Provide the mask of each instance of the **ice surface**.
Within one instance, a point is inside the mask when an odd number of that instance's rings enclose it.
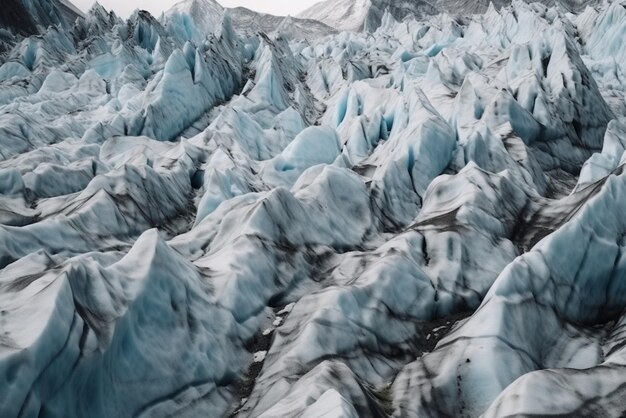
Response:
[[[320,4],[305,14],[363,32],[337,32],[323,24],[226,9],[211,0],[185,0],[157,19],[141,10],[125,21],[98,5],[70,23],[71,3],[44,1],[65,20],[32,32],[0,30],[0,417],[300,417],[509,416],[516,415],[623,416],[626,321],[625,282],[626,124],[624,32],[626,12],[620,3],[545,2],[433,2],[343,1]]]

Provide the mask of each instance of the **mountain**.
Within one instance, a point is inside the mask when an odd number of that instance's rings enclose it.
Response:
[[[219,24],[223,15],[227,11],[235,29],[240,33],[250,36],[254,36],[260,32],[270,34],[280,32],[283,36],[287,36],[291,39],[311,39],[336,33],[336,30],[318,21],[300,19],[289,17],[282,17],[255,12],[249,9],[241,7],[228,9],[223,8],[220,4],[213,0],[183,0],[164,13],[162,20],[166,26],[176,27],[184,31],[193,31],[195,34],[188,34],[189,39],[200,41],[207,33],[211,33]]]
[[[344,30],[355,31],[362,30],[368,18],[368,14],[372,4],[370,0],[344,0],[336,1],[328,0],[328,1],[317,3],[299,14],[298,17],[320,21],[325,23],[330,26],[340,30]]]
[[[432,2],[419,0],[410,1],[370,0],[342,0],[338,1],[328,0],[316,4],[297,15],[301,18],[317,20],[339,30],[355,31],[366,30],[374,30],[380,25],[383,14],[387,9],[396,19],[401,21],[404,17],[411,15],[418,17],[436,14],[440,11]]]
[[[4,0],[0,11],[0,27],[10,30],[23,35],[28,35],[37,33],[51,25],[59,25],[67,27],[71,26],[78,17],[84,15],[74,6],[65,0]]]
[[[235,27],[239,32],[249,35],[255,35],[260,32],[270,34],[279,33],[293,40],[315,39],[338,32],[329,26],[317,20],[309,20],[290,17],[281,17],[268,14],[259,13],[243,7],[238,7],[229,10]]]
[[[334,32],[312,22],[259,16],[245,10],[221,10],[214,2],[187,1],[159,18],[138,10],[125,20],[97,4],[71,24],[39,25],[31,36],[0,30],[9,41],[0,52],[0,417],[94,418],[211,417],[461,417],[548,416],[617,417],[626,415],[626,105],[626,9],[622,0],[570,13],[563,7],[521,2],[465,16],[445,13],[399,21],[385,11],[376,32]],[[19,28],[24,22],[11,19],[7,28]]]
[[[61,14],[64,18],[67,23],[71,25],[75,22],[78,17],[84,17],[84,13],[69,0],[56,0],[56,5]]]
[[[389,12],[396,20],[401,21],[409,16],[420,18],[441,13],[448,13],[458,15],[466,15],[486,12],[491,2],[498,9],[511,4],[511,0],[437,0],[433,1],[419,0],[403,0],[399,1],[385,0],[326,0],[312,6],[299,14],[299,18],[317,20],[339,30],[356,31],[364,30],[373,31],[380,26],[385,11]],[[587,5],[600,3],[599,0],[550,0],[542,2],[550,7],[557,4],[572,12],[580,12]]]

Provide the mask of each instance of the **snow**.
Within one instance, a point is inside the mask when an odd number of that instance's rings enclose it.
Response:
[[[260,351],[254,354],[254,362],[257,363],[262,363],[265,359],[267,352],[265,351]]]
[[[330,26],[340,30],[357,31],[363,29],[370,2],[369,0],[343,0],[338,2],[334,1],[328,1],[316,4],[312,6],[298,15],[299,17],[323,22]]]
[[[327,0],[316,3],[299,14],[300,18],[317,20],[341,31],[359,31],[364,30],[373,32],[380,27],[385,27],[390,19],[400,22],[406,18],[425,18],[442,13],[449,13],[453,15],[466,15],[488,13],[512,3],[506,0],[482,1],[437,0],[428,2],[418,1],[409,2],[405,1],[381,0],[343,0],[337,1]],[[558,5],[565,11],[581,12],[587,6],[591,6],[602,2],[597,1],[571,0],[544,1],[550,6]]]

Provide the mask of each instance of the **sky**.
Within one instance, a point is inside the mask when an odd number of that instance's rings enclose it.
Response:
[[[278,15],[295,15],[317,2],[319,0],[218,0],[219,3],[226,7],[233,7],[242,6],[256,11]],[[114,10],[117,15],[126,19],[136,9],[142,9],[147,10],[157,17],[162,13],[180,0],[99,0],[100,4],[109,10]],[[96,0],[72,0],[70,1],[82,10],[87,11]]]

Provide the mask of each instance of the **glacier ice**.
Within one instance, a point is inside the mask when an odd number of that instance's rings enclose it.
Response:
[[[256,14],[248,9],[226,9],[211,0],[184,0],[158,18],[138,9],[125,21],[96,3],[84,16],[65,0],[10,0],[18,14],[30,9],[22,27],[0,13],[0,417],[210,417],[619,416],[626,413],[624,386],[626,322],[626,224],[623,218],[626,195],[625,9],[622,2],[564,0],[542,2],[404,2],[347,0],[320,3],[300,16],[325,22]]]

